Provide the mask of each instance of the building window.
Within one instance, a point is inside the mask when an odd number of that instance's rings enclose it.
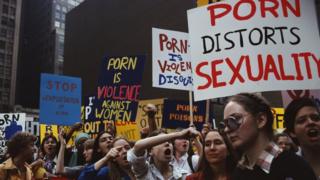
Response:
[[[8,14],[9,13],[9,9],[8,5],[3,5],[2,10],[2,11],[4,14]]]
[[[55,14],[56,19],[60,19],[60,12],[58,11],[56,11]]]
[[[10,18],[8,24],[8,26],[14,28],[15,24],[15,20]]]
[[[11,0],[11,4],[16,4],[16,0]]]
[[[59,21],[55,21],[55,27],[58,28],[60,27],[60,22]]]
[[[3,49],[4,51],[6,44],[6,42],[1,40],[0,41],[0,49]]]
[[[8,23],[8,18],[3,16],[2,17],[1,24],[3,25],[7,25]]]
[[[7,33],[9,39],[13,39],[14,37],[14,31],[12,30],[8,30]]]
[[[6,29],[1,29],[0,36],[1,37],[6,38],[7,34],[7,30]]]
[[[2,53],[0,53],[0,64],[4,64],[4,59],[5,55]]]
[[[64,5],[62,8],[62,12],[66,13],[67,11],[67,9]]]
[[[60,10],[59,11],[61,10],[61,6],[58,4],[56,4],[56,10]]]
[[[61,18],[64,22],[65,20],[65,14],[63,12],[61,15]]]
[[[15,16],[15,14],[16,8],[12,7],[10,7],[9,15],[14,16]]]
[[[65,29],[65,24],[61,22],[61,28],[64,29]]]

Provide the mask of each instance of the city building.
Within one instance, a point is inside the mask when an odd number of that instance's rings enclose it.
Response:
[[[22,0],[0,0],[0,18],[1,22],[0,27],[0,112],[8,112],[14,103],[15,102],[16,76],[18,56],[20,35],[21,14]]]
[[[63,63],[64,59],[64,39],[65,19],[67,12],[80,4],[84,0],[25,0],[23,3],[23,19],[21,31],[21,45],[19,57],[18,69],[17,88],[15,104],[30,108],[39,108],[40,82],[40,73],[47,73],[62,74]]]

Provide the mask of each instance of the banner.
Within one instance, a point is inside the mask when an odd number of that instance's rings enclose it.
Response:
[[[188,128],[190,123],[190,109],[189,102],[187,101],[168,100],[164,100],[163,121],[162,127],[175,129],[179,127],[182,128]],[[193,105],[193,120],[194,124],[198,130],[202,130],[202,125],[205,121],[206,109],[206,103],[205,101],[201,101],[199,102],[195,102]]]
[[[5,154],[7,147],[7,142],[16,132],[21,131],[25,131],[25,122],[26,114],[24,113],[0,113],[0,135],[1,133],[0,140],[0,156],[2,156]]]
[[[152,39],[153,69],[153,87],[173,89],[184,90],[192,90],[191,60],[190,57],[188,45],[188,34],[186,33],[174,31],[165,30],[156,28],[152,28]]]
[[[281,93],[282,95],[283,105],[284,107],[288,107],[287,106],[292,100],[305,97],[308,98],[310,98],[314,100],[319,108],[320,108],[320,90],[290,90],[286,91],[282,91]]]
[[[229,96],[242,92],[254,92],[280,90],[305,89],[319,89],[320,85],[319,34],[314,1],[292,0],[284,1],[280,0],[271,1],[224,1],[193,9],[188,11],[189,38],[193,72],[194,96],[196,101],[213,98]]]
[[[76,122],[80,122],[81,98],[81,79],[72,77],[56,75],[41,73],[40,98],[40,123],[46,124],[65,125],[72,125],[76,123]]]
[[[162,126],[162,119],[163,107],[164,99],[152,99],[148,100],[140,100],[139,102],[136,119],[137,126],[139,130],[148,126],[148,118],[146,112],[146,105],[150,103],[155,105],[157,109],[157,111],[155,115],[155,120],[157,128],[161,128]]]

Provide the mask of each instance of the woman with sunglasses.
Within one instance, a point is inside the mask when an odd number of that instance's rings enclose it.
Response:
[[[186,180],[226,180],[230,179],[230,176],[234,168],[236,163],[234,158],[230,152],[233,151],[230,144],[227,143],[226,137],[222,137],[217,130],[211,130],[205,135],[203,143],[203,155],[200,159],[200,166],[198,172],[186,177]]]
[[[292,101],[287,107],[285,111],[284,118],[285,124],[292,137],[296,139],[299,143],[301,148],[301,153],[300,154],[311,166],[316,174],[320,178],[320,155],[319,157],[320,149],[320,111],[315,101],[311,99],[307,98],[297,99]]]
[[[317,180],[311,168],[304,160],[293,153],[286,151],[282,152],[278,146],[272,141],[273,137],[273,131],[272,127],[273,121],[273,115],[268,102],[262,97],[254,94],[246,93],[242,93],[230,97],[224,109],[224,115],[225,131],[235,149],[242,151],[242,156],[238,163],[238,166],[233,174],[233,179],[246,180],[265,180],[263,179],[282,180],[290,179],[297,180]]]

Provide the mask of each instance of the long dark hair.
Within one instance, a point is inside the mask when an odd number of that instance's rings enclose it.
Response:
[[[238,158],[237,159],[236,153],[232,146],[230,142],[225,135],[225,134],[222,133],[222,134],[219,133],[220,131],[213,129],[215,130],[210,130],[205,136],[202,143],[203,147],[203,151],[199,161],[200,161],[198,172],[200,172],[201,177],[198,177],[199,179],[210,180],[217,175],[216,174],[215,171],[214,173],[208,161],[205,156],[205,140],[207,136],[210,132],[217,132],[221,135],[227,148],[228,154],[226,158],[226,174],[229,175],[232,173],[236,166]]]
[[[97,151],[99,150],[99,140],[102,135],[106,133],[111,135],[112,137],[113,135],[105,131],[100,131],[98,135],[94,140],[93,150],[92,163],[94,163],[101,159],[105,154],[104,155],[101,151]]]
[[[109,173],[109,180],[117,180],[121,179],[121,178],[124,173],[122,170],[122,169],[118,164],[117,162],[113,161],[109,161],[108,166],[110,168],[110,172],[111,172],[113,173]],[[130,146],[132,148],[129,141],[126,138],[122,137],[118,137],[114,139],[112,143],[112,147],[114,147],[115,142],[119,141],[120,140],[125,140]],[[131,168],[128,169],[131,170]]]
[[[53,140],[56,144],[54,157],[58,155],[59,150],[60,146],[60,142],[59,144],[58,141],[56,137],[51,134],[47,134],[49,135],[45,135],[44,139],[42,140],[41,147],[40,147],[43,154],[45,156],[47,155],[44,149],[44,145],[46,141],[50,139],[50,138],[53,139]]]

